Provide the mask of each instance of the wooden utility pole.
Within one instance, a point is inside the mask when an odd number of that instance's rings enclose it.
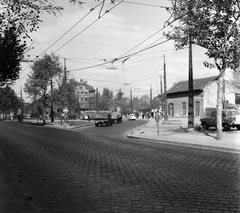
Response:
[[[53,85],[52,76],[51,79],[51,121],[53,124],[54,120],[54,116],[53,103],[53,93],[52,95],[53,89]]]
[[[98,88],[96,88],[96,110],[98,113]]]
[[[164,66],[163,64],[164,70],[164,121],[168,121],[168,116],[167,101],[167,92],[166,77],[166,67],[165,58],[165,54],[164,57]]]
[[[130,86],[130,99],[131,103],[130,101],[131,107],[130,105],[131,109],[131,113],[133,113],[133,108],[132,95],[132,88]]]
[[[161,98],[163,94],[162,81],[162,75],[160,75],[160,90]]]
[[[194,124],[194,104],[193,87],[193,76],[192,59],[192,42],[191,35],[189,32],[189,85],[188,104],[189,102],[188,109],[188,128],[193,128]]]
[[[64,108],[67,108],[67,86],[66,88],[67,84],[67,78],[66,71],[67,73],[66,68],[66,58],[64,58]]]
[[[152,85],[150,83],[150,111],[152,107]]]

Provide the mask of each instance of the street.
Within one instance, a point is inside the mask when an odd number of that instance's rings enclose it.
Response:
[[[0,122],[0,147],[15,167],[34,199],[27,202],[35,202],[39,208],[38,212],[75,213],[85,212],[90,213],[107,212],[111,213],[152,212],[162,212],[166,213],[179,212],[240,212],[240,158],[239,154],[228,153],[162,144],[141,140],[128,139],[123,136],[128,128],[134,128],[143,123],[125,122],[108,127],[88,127],[76,129],[71,131],[23,124],[9,121],[10,122]]]

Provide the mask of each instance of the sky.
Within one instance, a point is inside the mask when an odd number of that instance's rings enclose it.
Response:
[[[47,13],[41,14],[42,23],[40,23],[38,31],[30,35],[33,41],[32,48],[25,56],[25,59],[36,60],[36,56],[41,57],[44,53],[49,54],[53,53],[60,57],[60,61],[64,67],[64,57],[66,60],[66,67],[68,75],[68,79],[74,79],[78,81],[82,78],[101,93],[104,87],[112,90],[115,94],[121,89],[125,96],[130,96],[131,89],[133,97],[140,97],[144,95],[150,95],[150,88],[152,88],[152,93],[153,97],[157,96],[160,92],[160,79],[163,75],[164,55],[166,66],[166,80],[168,89],[175,83],[179,81],[188,79],[188,47],[176,51],[174,45],[174,41],[169,41],[163,36],[163,32],[171,31],[170,27],[166,26],[166,22],[170,16],[165,7],[171,7],[171,0],[116,0],[114,4],[111,4],[111,0],[105,0],[103,7],[99,0],[85,0],[83,5],[71,5],[68,0],[55,0],[55,3],[64,7],[64,10],[56,16]],[[205,54],[206,50],[198,46],[193,45],[193,79],[218,75],[218,70],[205,68],[202,62],[206,61],[213,62]],[[12,87],[19,96],[30,71],[32,63],[23,62],[19,80]],[[25,101],[29,101],[28,94],[23,93],[23,97]],[[150,45],[155,47],[147,49]]]

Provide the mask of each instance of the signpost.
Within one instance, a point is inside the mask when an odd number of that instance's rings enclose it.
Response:
[[[64,115],[65,119],[65,124],[67,119],[68,108],[66,106],[63,110]]]
[[[157,131],[159,137],[159,127],[160,115],[158,111],[155,115],[155,119],[157,124]]]

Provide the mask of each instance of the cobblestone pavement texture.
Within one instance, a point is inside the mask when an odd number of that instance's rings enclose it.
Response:
[[[240,154],[190,148],[181,146],[170,146],[166,144],[154,143],[145,140],[121,139],[110,137],[89,135],[82,132],[75,132],[58,129],[24,125],[14,122],[5,123],[0,122],[0,141],[1,151],[0,160],[1,172],[0,181],[15,179],[21,183],[22,187],[16,184],[13,189],[11,180],[1,193],[0,212],[56,212],[60,213],[85,212],[117,212],[121,213],[128,212],[161,212],[166,213],[181,212],[240,212]],[[2,173],[2,168],[9,168],[13,168]],[[11,194],[15,195],[9,200]]]

